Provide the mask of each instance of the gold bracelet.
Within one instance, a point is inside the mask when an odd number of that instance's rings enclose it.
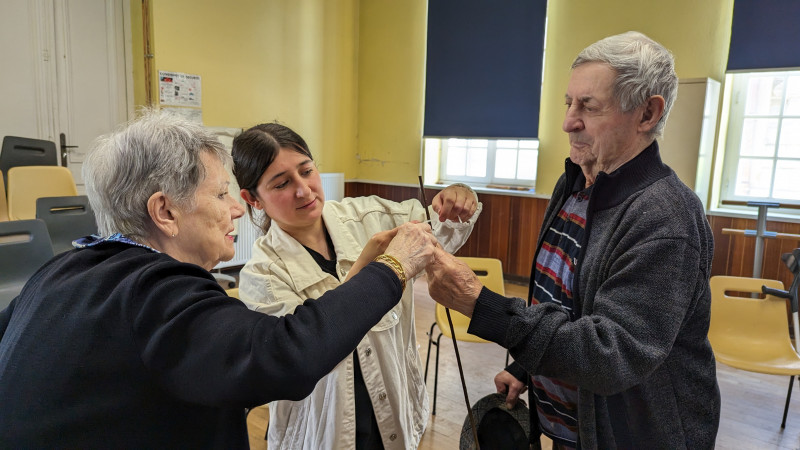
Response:
[[[395,272],[399,279],[401,283],[402,291],[404,291],[406,286],[406,276],[404,270],[402,266],[398,260],[392,256],[386,254],[382,254],[378,256],[372,261],[383,263],[388,266]]]

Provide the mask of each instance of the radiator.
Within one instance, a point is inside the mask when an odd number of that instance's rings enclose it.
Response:
[[[321,173],[322,187],[326,200],[330,200],[341,201],[344,197],[344,173]]]

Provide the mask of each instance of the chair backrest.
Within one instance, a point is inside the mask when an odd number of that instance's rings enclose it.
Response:
[[[505,295],[505,291],[503,277],[502,264],[500,260],[493,258],[471,257],[459,257],[460,260],[464,262],[475,272],[477,277],[485,287],[501,295]],[[450,314],[453,325],[455,331],[456,339],[464,341],[475,342],[490,342],[465,332],[469,326],[470,319],[462,314],[451,309]],[[442,333],[448,337],[452,337],[449,327],[445,307],[437,303],[435,313],[436,321]]]
[[[0,172],[5,173],[7,182],[7,172],[12,167],[33,165],[37,166],[58,165],[58,157],[55,143],[51,141],[30,138],[11,136],[4,136],[0,153]]]
[[[98,232],[95,217],[86,195],[79,196],[49,197],[41,197],[36,200],[36,218],[44,221],[48,229],[55,254],[73,249],[72,242],[76,239]]]
[[[0,181],[0,222],[7,221],[9,220],[8,214],[7,199],[5,189],[5,178],[4,174],[0,171],[0,178],[2,178]]]
[[[502,262],[498,259],[494,258],[476,257],[459,257],[457,258],[467,264],[475,273],[477,277],[485,287],[492,291],[501,295],[505,295],[505,288],[503,276]]]
[[[9,169],[8,174],[8,212],[11,220],[21,220],[34,219],[36,215],[36,199],[41,197],[78,196],[77,188],[70,170],[60,166],[20,166]]]
[[[708,336],[716,357],[719,361],[732,366],[742,368],[737,362],[752,360],[766,361],[794,351],[790,340],[787,301],[767,294],[764,298],[755,298],[749,293],[760,293],[762,285],[777,289],[783,289],[783,283],[777,280],[724,276],[715,276],[710,279],[711,293],[712,297],[710,326]]]
[[[54,255],[47,229],[43,220],[27,220],[0,222],[0,310],[4,309],[20,291],[32,274]]]
[[[229,288],[231,289],[226,289],[226,293],[231,297],[239,299],[239,288]]]

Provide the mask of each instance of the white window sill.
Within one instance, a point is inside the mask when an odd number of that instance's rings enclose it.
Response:
[[[491,188],[483,186],[479,186],[469,185],[473,190],[480,194],[489,194],[539,198],[549,200],[552,196],[536,193],[534,188],[519,190],[511,189]],[[346,183],[350,182],[372,184],[388,185],[410,187],[414,187],[418,188],[419,184],[401,183],[397,183],[363,179],[346,179]],[[453,183],[444,184],[426,183],[423,187],[431,189],[443,189]]]
[[[537,198],[550,199],[550,195],[544,195],[536,193],[534,188],[523,188],[511,187],[505,188],[469,185],[473,190],[480,194],[490,194],[514,196]],[[448,186],[450,184],[425,184],[425,188],[438,189],[442,189]]]
[[[749,219],[756,220],[758,215],[758,207],[743,207],[739,208],[723,207],[711,208],[707,211],[707,215]],[[800,223],[800,212],[792,214],[783,211],[792,211],[787,209],[780,210],[777,208],[769,208],[767,211],[767,220],[772,221],[792,223]]]

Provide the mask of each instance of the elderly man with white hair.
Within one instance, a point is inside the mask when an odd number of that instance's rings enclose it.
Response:
[[[567,110],[562,129],[569,135],[570,153],[545,215],[532,268],[529,301],[504,298],[482,287],[469,269],[444,252],[436,252],[437,263],[428,269],[431,295],[439,302],[472,317],[469,332],[507,347],[516,362],[495,377],[496,388],[512,403],[528,388],[532,407],[532,442],[538,446],[539,431],[554,440],[554,448],[637,448],[692,449],[713,448],[719,424],[720,400],[713,353],[707,337],[710,315],[709,281],[714,241],[700,200],[661,160],[656,139],[661,134],[678,89],[672,56],[664,47],[640,33],[630,32],[602,39],[583,50],[574,61],[565,99]],[[455,267],[462,267],[458,276],[452,276]]]

